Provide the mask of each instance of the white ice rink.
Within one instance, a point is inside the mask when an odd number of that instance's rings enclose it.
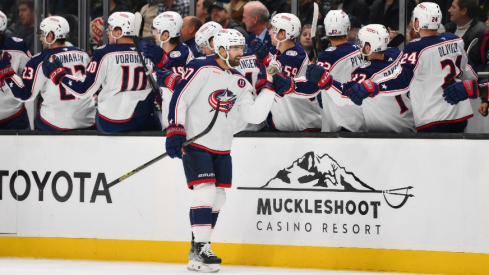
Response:
[[[0,258],[0,275],[34,275],[117,275],[176,274],[197,274],[186,270],[186,265],[182,264],[151,263],[133,262],[123,262],[67,260],[37,259],[5,258]],[[293,269],[260,267],[235,266],[222,266],[219,274],[302,274],[324,274],[328,275],[335,274],[346,275],[387,274],[400,274],[398,273],[388,273],[345,271],[317,270],[311,269]]]

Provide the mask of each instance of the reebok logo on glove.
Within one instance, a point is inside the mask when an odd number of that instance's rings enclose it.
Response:
[[[319,84],[320,87],[325,87],[328,83],[329,81],[330,83],[330,76],[329,72],[325,72],[320,80],[318,84]]]
[[[477,88],[476,86],[475,88],[472,81],[463,81],[463,84],[467,92],[468,98],[470,98],[474,99],[478,97],[478,93],[476,89],[475,91],[474,88],[478,89]]]

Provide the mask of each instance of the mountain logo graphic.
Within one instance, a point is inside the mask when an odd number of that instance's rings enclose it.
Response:
[[[353,173],[348,171],[343,167],[339,165],[337,161],[327,154],[320,156],[312,152],[308,152],[298,159],[294,161],[290,166],[281,170],[263,186],[259,187],[238,187],[237,189],[243,190],[278,191],[301,191],[324,192],[339,192],[362,193],[376,193],[383,194],[386,203],[391,207],[396,209],[402,207],[410,197],[415,197],[408,192],[414,188],[411,186],[385,190],[378,190],[368,185],[359,178]],[[394,197],[400,198],[400,202],[393,203]]]

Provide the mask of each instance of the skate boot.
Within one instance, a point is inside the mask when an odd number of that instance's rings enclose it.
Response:
[[[193,271],[198,271],[194,269],[194,266],[196,266],[196,261],[195,263],[197,256],[195,250],[195,243],[192,239],[191,243],[191,247],[190,250],[188,254],[189,262],[187,268],[188,270]]]
[[[208,273],[214,273],[220,271],[221,258],[217,257],[212,251],[210,247],[210,243],[194,243],[194,254],[195,258],[189,262],[188,267],[187,265],[188,270],[201,272]],[[190,252],[189,255],[190,258]]]

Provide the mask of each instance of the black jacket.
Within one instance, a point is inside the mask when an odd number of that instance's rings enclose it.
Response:
[[[473,62],[476,66],[480,66],[482,63],[480,50],[484,34],[486,28],[486,24],[477,20],[478,19],[474,19],[471,23],[469,28],[462,37],[464,44],[464,48],[466,51],[468,47],[473,40],[473,39],[478,38],[479,40],[477,44],[472,48],[468,54],[469,60]],[[450,22],[445,26],[446,32],[455,33],[457,27],[454,22]]]
[[[388,8],[384,13],[386,0],[374,1],[374,4],[370,7],[371,12],[371,23],[376,24],[381,24],[390,29],[395,30],[399,30],[399,0],[395,0]],[[413,0],[407,0],[408,8],[407,12],[405,16],[406,22],[406,26],[410,22],[411,14],[415,6]]]
[[[237,21],[231,18],[229,18],[229,21],[226,27],[224,28],[230,29],[234,29],[240,32],[245,38],[245,40],[248,36],[248,34],[241,24]]]

